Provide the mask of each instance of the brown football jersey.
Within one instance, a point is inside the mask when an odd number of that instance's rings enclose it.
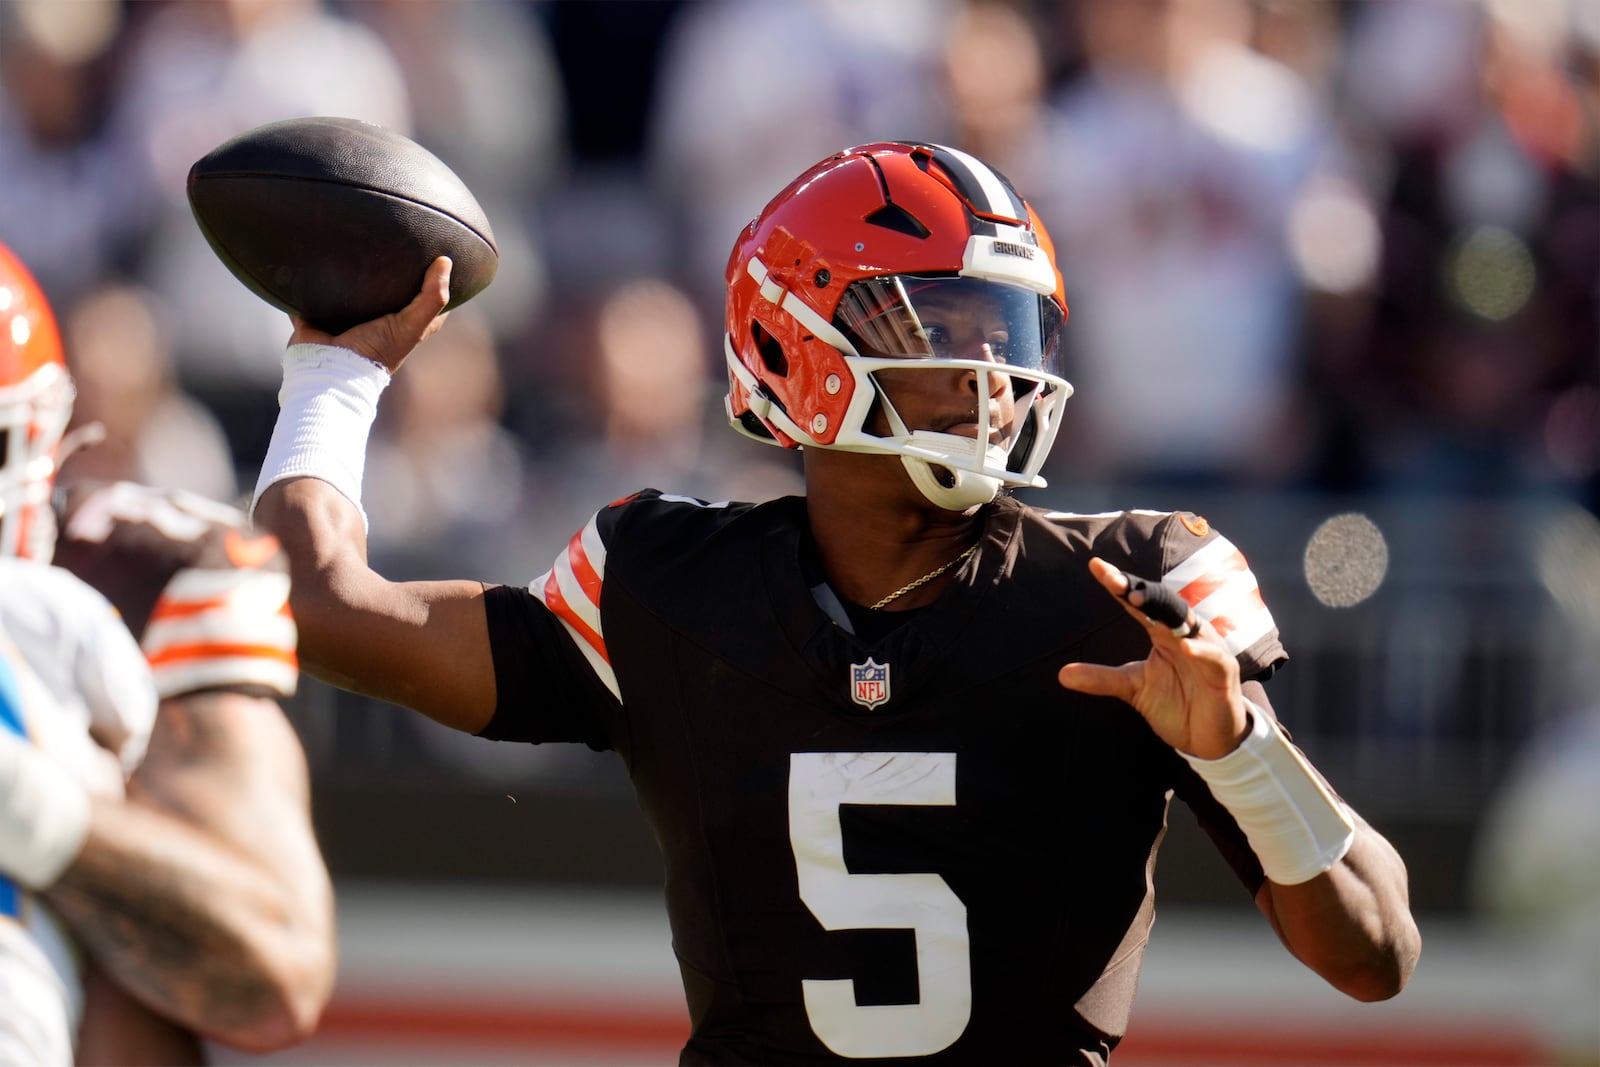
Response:
[[[500,702],[485,736],[535,741],[579,740],[620,753],[663,853],[670,920],[693,1025],[681,1062],[791,1064],[867,1058],[878,1062],[1103,1064],[1124,1033],[1154,912],[1151,875],[1172,795],[1185,799],[1252,894],[1264,877],[1241,832],[1185,762],[1122,702],[1063,690],[1055,674],[1069,660],[1118,664],[1147,655],[1148,637],[1086,570],[1091,555],[1169,585],[1226,639],[1247,678],[1265,676],[1285,657],[1273,620],[1240,551],[1194,514],[1143,512],[1079,515],[1042,511],[1003,497],[987,507],[980,546],[937,601],[864,640],[848,617],[825,609],[800,498],[755,505],[713,505],[647,491],[603,509],[529,588],[492,590],[488,607]]]
[[[292,696],[297,686],[296,630],[290,610],[287,561],[274,537],[252,531],[241,511],[189,493],[122,482],[73,485],[62,494],[60,528],[54,561],[96,588],[117,607],[147,656],[163,699],[199,690],[228,689],[278,697]]]

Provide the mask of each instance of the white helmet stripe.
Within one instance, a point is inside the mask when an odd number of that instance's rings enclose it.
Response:
[[[954,148],[938,146],[936,150],[936,160],[949,171],[961,193],[983,213],[1021,220],[1028,218],[1025,204],[997,172],[977,158]]]

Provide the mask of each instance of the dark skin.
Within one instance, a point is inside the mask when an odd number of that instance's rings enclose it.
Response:
[[[480,582],[391,583],[367,567],[364,528],[354,505],[325,482],[303,478],[280,482],[262,494],[256,518],[279,534],[291,558],[303,665],[336,684],[414,708],[450,726],[476,733],[487,724],[495,706],[494,678]],[[805,455],[808,519],[828,580],[840,597],[866,605],[959,555],[978,536],[979,509],[953,514],[925,500],[896,458],[810,448]],[[1298,886],[1264,884],[1256,901],[1290,952],[1340,990],[1361,1001],[1392,997],[1406,984],[1420,952],[1420,936],[1410,913],[1405,866],[1385,839],[1358,817],[1355,844],[1333,868]],[[1244,699],[1271,708],[1260,684],[1240,681],[1238,663],[1207,625],[1196,638],[1180,639],[1119,598],[1127,581],[1116,568],[1095,559],[1090,572],[1152,635],[1149,658],[1118,666],[1069,663],[1059,673],[1063,687],[1124,700],[1169,744],[1202,759],[1215,759],[1233,750],[1248,730]],[[975,433],[972,414],[981,392],[991,404],[991,423],[1003,437],[1014,432],[1009,378],[995,371],[980,390],[977,372],[882,372],[879,377],[908,427]],[[395,372],[414,347],[439,328],[448,291],[448,260],[437,261],[416,298],[407,308],[334,338],[297,321],[293,342],[338,343]],[[892,608],[906,610],[933,603],[952,579],[947,575],[905,595]]]

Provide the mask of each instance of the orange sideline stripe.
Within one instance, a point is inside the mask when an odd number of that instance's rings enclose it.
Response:
[[[1219,1026],[1215,1021],[1175,1017],[1134,1020],[1131,1034],[1112,1056],[1117,1067],[1178,1063],[1191,1067],[1293,1067],[1298,1064],[1352,1067],[1548,1067],[1552,1056],[1534,1036],[1514,1024],[1466,1023],[1459,1019],[1346,1028],[1320,1023],[1298,1028],[1242,1022],[1235,1026]]]
[[[1190,1067],[1290,1067],[1336,1063],[1348,1067],[1539,1067],[1550,1059],[1537,1040],[1514,1025],[1464,1024],[1458,1019],[1351,1029],[1318,1023],[1299,1028],[1248,1023],[1222,1027],[1213,1020],[1149,1017],[1134,1022],[1134,1034],[1119,1046],[1113,1058],[1118,1067],[1180,1063]],[[403,995],[337,996],[326,1010],[316,1039],[503,1044],[590,1043],[598,1050],[622,1047],[677,1050],[688,1037],[688,1024],[681,1008],[667,1005],[533,1004],[514,1002],[461,1004],[410,998]]]
[[[257,658],[278,661],[297,667],[298,663],[295,651],[272,645],[213,642],[196,643],[170,646],[147,657],[152,667],[159,667],[180,661],[213,658]]]
[[[689,1036],[689,1024],[682,1006],[616,1007],[601,1005],[500,1003],[455,1004],[385,997],[338,996],[329,1004],[316,1034],[321,1037],[344,1039],[481,1041],[485,1043],[579,1041],[610,1047],[622,1045],[669,1049],[675,1055]]]

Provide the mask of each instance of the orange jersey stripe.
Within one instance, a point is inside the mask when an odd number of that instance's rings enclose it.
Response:
[[[1226,637],[1230,633],[1237,629],[1239,624],[1235,622],[1227,616],[1220,615],[1211,619],[1210,623],[1220,636]],[[1248,598],[1250,603],[1246,605],[1247,609],[1258,609],[1265,610],[1265,605],[1259,589],[1252,589]]]
[[[609,664],[609,657],[603,637],[585,622],[570,605],[561,591],[553,570],[545,583],[544,598],[546,606],[580,636]]]
[[[598,608],[603,580],[589,559],[582,543],[582,531],[572,537],[568,545],[567,554],[573,572],[587,598]]]
[[[296,651],[281,646],[216,642],[202,642],[168,647],[148,656],[150,666],[156,667],[189,660],[216,658],[257,658],[274,660],[298,667]]]
[[[157,603],[150,616],[150,622],[189,617],[216,609],[225,609],[228,603],[229,593],[221,596],[200,600],[176,601],[163,597]]]
[[[1192,606],[1199,603],[1228,582],[1233,574],[1249,571],[1248,564],[1242,553],[1236,550],[1205,574],[1184,586],[1179,592],[1183,599]]]
[[[157,603],[150,616],[150,622],[191,617],[215,609],[227,609],[230,593],[217,597],[191,601],[176,601],[163,597]],[[293,618],[289,602],[286,599],[274,614]]]

